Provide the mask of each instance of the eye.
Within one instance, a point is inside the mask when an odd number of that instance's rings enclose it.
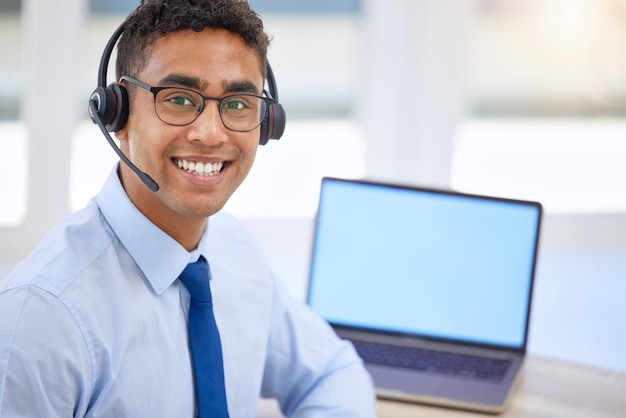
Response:
[[[241,110],[247,107],[248,107],[243,101],[241,97],[232,97],[230,98],[224,102],[223,107],[226,110]]]
[[[159,99],[163,104],[164,106],[173,107],[179,107],[196,108],[202,101],[199,95],[193,93],[195,92],[179,89],[165,89],[160,92]]]
[[[176,96],[168,99],[170,103],[177,105],[186,106],[190,106],[195,104],[187,97],[183,96]]]

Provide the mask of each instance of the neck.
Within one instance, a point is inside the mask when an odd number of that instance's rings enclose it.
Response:
[[[191,251],[197,247],[207,225],[208,217],[190,216],[186,216],[173,210],[164,203],[156,194],[160,192],[153,192],[127,167],[121,163],[119,172],[121,183],[129,198],[139,211],[154,224],[184,247],[187,251]]]

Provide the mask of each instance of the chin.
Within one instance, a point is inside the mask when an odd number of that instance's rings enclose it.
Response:
[[[183,216],[195,218],[206,218],[222,210],[226,203],[226,201],[222,202],[213,202],[208,203],[205,202],[187,206],[183,209],[179,211]]]

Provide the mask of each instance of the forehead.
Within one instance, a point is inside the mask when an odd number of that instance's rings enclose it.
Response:
[[[263,84],[263,72],[261,66],[261,60],[254,49],[248,46],[240,36],[226,30],[207,28],[200,32],[186,30],[170,33],[157,39],[151,46],[147,52],[145,64],[139,75],[144,78],[144,82],[155,82],[173,74],[181,74],[198,79],[201,83],[214,86],[221,83],[229,83],[236,80]]]

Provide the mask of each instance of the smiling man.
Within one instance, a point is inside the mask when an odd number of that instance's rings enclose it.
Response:
[[[260,124],[266,102],[258,96],[263,93],[265,63],[241,36],[225,29],[207,28],[199,32],[191,30],[178,31],[156,39],[150,47],[150,57],[134,79],[124,74],[121,79],[131,93],[131,106],[127,123],[117,134],[123,152],[159,184],[160,190],[154,194],[126,165],[121,167],[121,179],[127,194],[140,211],[188,250],[196,247],[207,223],[207,217],[219,211],[246,177],[254,161],[259,140]],[[236,94],[242,95],[223,102],[205,99],[227,97]],[[173,89],[149,92],[150,86],[169,87]]]
[[[265,92],[267,39],[261,21],[244,0],[145,0],[125,21],[118,48],[114,127],[123,155],[154,182],[151,190],[128,164],[116,164],[99,194],[82,210],[61,221],[43,239],[29,257],[16,267],[0,288],[0,417],[19,417],[254,417],[259,397],[276,397],[285,415],[303,417],[374,417],[374,394],[370,378],[351,345],[337,337],[329,326],[302,304],[292,299],[274,276],[247,228],[221,209],[250,172],[272,100]],[[92,100],[92,115],[101,124],[97,100]]]

